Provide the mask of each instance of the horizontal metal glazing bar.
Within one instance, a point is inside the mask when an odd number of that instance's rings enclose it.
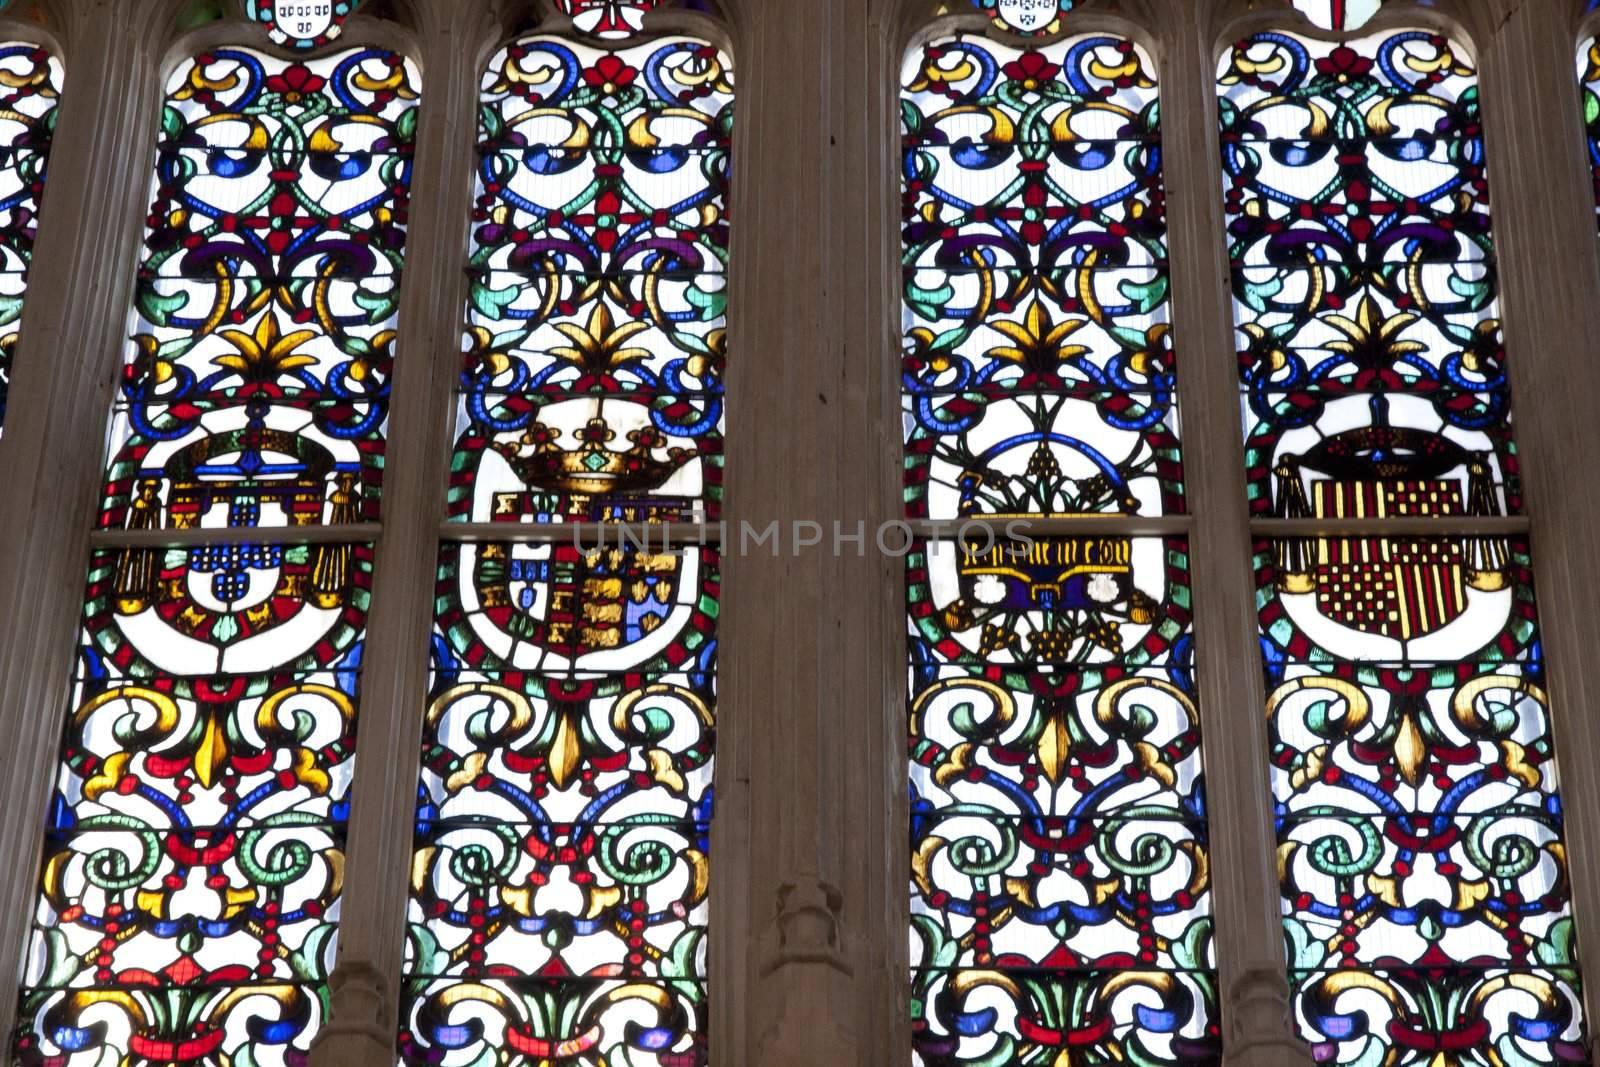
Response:
[[[95,549],[129,547],[142,548],[177,548],[224,544],[262,544],[285,545],[376,542],[382,535],[382,525],[375,524],[358,524],[270,527],[200,528],[136,530],[117,529],[97,530],[90,534],[90,546]]]
[[[1435,536],[1514,536],[1527,534],[1532,526],[1527,516],[1400,516],[1364,518],[1309,518],[1297,519],[1255,518],[1250,521],[1250,533],[1257,537],[1278,538],[1388,536],[1422,537]]]
[[[1193,517],[1186,515],[1162,516],[1130,516],[1115,514],[1087,514],[1081,516],[1014,518],[999,516],[974,517],[957,520],[908,520],[907,524],[917,539],[949,539],[964,536],[983,536],[986,530],[997,536],[1008,535],[1034,537],[1109,536],[1187,536],[1193,528]]]
[[[439,540],[447,542],[514,542],[563,543],[600,547],[637,546],[651,548],[678,545],[720,545],[728,534],[721,523],[576,523],[542,524],[444,522],[439,527]]]

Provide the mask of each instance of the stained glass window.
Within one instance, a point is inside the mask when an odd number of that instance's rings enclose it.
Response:
[[[588,521],[716,520],[721,500],[722,375],[726,352],[727,180],[732,98],[726,58],[703,41],[674,38],[604,51],[547,37],[517,42],[498,56],[485,79],[469,280],[468,345],[460,382],[449,510],[453,519],[534,524]]]
[[[362,48],[299,65],[241,49],[218,49],[181,66],[168,86],[147,239],[113,427],[101,545],[91,561],[73,689],[74,709],[65,727],[14,1054],[24,1064],[108,1063],[301,1064],[326,1011],[338,917],[372,546],[355,524],[346,539],[273,540],[274,528],[358,523],[376,508],[417,73],[402,57]],[[258,541],[209,544],[181,533],[225,527],[262,530]]]
[[[591,46],[537,35],[512,42],[490,61],[482,86],[465,342],[448,501],[450,525],[493,524],[483,540],[445,542],[439,561],[430,699],[424,729],[400,1051],[405,1064],[496,1062],[531,1067],[548,1063],[682,1067],[708,1063],[706,960],[719,578],[719,552],[705,543],[668,546],[654,533],[647,548],[582,535],[580,524],[714,523],[720,512],[728,229],[727,198],[733,95],[729,58],[706,42],[676,36]],[[624,38],[646,4],[572,3],[581,25]]]
[[[921,540],[907,559],[910,680],[913,1036],[916,1062],[928,1067],[1078,1061],[1183,1065],[1214,1061],[1220,1053],[1186,545],[1184,538],[978,535]],[[904,411],[908,518],[1005,522],[1094,514],[1164,516],[1184,510],[1171,352],[1158,100],[1149,57],[1127,39],[1089,35],[1023,51],[965,35],[936,40],[909,57],[902,99],[904,170]]]
[[[1591,169],[1595,176],[1596,215],[1600,217],[1600,37],[1592,37],[1584,42],[1578,53],[1578,74],[1582,87],[1582,99]]]
[[[1256,546],[1257,594],[1269,697],[1273,787],[1295,1021],[1318,1063],[1587,1063],[1543,662],[1525,542],[1471,524],[1521,509],[1498,311],[1476,73],[1459,45],[1428,31],[1397,31],[1337,45],[1269,32],[1238,42],[1219,64],[1224,165],[1252,509],[1261,516],[1304,521],[1430,518],[1430,533],[1260,539]]]
[[[1088,37],[1036,51],[1003,50],[963,36],[936,42],[915,57],[902,103],[905,166],[903,248],[905,315],[903,370],[907,516],[914,518],[1058,516],[1092,512],[1159,516],[1183,510],[1169,317],[1166,243],[1156,100],[1146,58],[1128,41]]]
[[[26,42],[0,43],[0,258],[0,369],[0,430],[5,424],[12,358],[16,350],[35,238],[63,75],[61,63],[43,48]]]
[[[366,48],[302,63],[284,63],[241,49],[219,49],[186,65],[172,83],[161,127],[157,179],[129,330],[132,342],[113,419],[102,528],[287,527],[377,519],[416,113],[416,71],[397,54]]]

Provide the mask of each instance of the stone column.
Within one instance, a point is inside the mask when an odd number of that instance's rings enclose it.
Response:
[[[1600,251],[1575,70],[1577,5],[1550,0],[1485,0],[1483,23],[1492,36],[1477,40],[1508,368],[1532,535],[1535,580],[1556,740],[1574,911],[1578,922],[1578,957],[1592,967],[1600,960],[1600,763],[1600,662],[1593,645],[1596,591],[1600,589],[1600,492],[1593,489],[1593,466],[1600,457],[1600,366]],[[1592,985],[1588,993],[1591,1020],[1597,1005]]]
[[[7,754],[3,793],[6,817],[0,824],[0,866],[13,874],[0,884],[0,1031],[12,1032],[22,959],[34,915],[40,844],[63,724],[102,465],[104,431],[119,366],[144,215],[149,193],[161,88],[160,69],[174,5],[170,0],[73,0],[59,5],[66,74],[42,211],[0,459],[0,683],[0,743]]]
[[[1180,4],[1158,3],[1151,25],[1157,34],[1174,317],[1187,498],[1194,512],[1190,555],[1195,608],[1196,678],[1203,728],[1212,887],[1224,1030],[1227,1067],[1286,1067],[1310,1063],[1309,1051],[1292,1035],[1270,790],[1264,680],[1257,652],[1257,629],[1228,256],[1225,239],[1213,42],[1219,5],[1211,0],[1185,0]]]
[[[422,724],[430,659],[428,649],[456,378],[466,294],[464,267],[473,188],[479,72],[499,32],[492,5],[441,0],[415,0],[422,89],[386,457],[382,537],[378,548],[361,688],[357,749],[337,963],[331,978],[332,1011],[312,1050],[314,1067],[366,1067],[394,1063]]]
[[[722,624],[717,839],[713,853],[713,1055],[718,1062],[769,1067],[883,1067],[909,1061],[904,988],[907,956],[902,625],[898,565],[874,547],[877,522],[894,514],[899,453],[895,414],[896,57],[889,55],[887,5],[856,0],[746,1],[734,11],[738,84],[732,265],[726,595]],[[777,556],[741,537],[741,521],[759,530],[776,519],[781,543]],[[794,532],[814,531],[820,526],[821,545],[795,548]],[[835,526],[853,536],[860,521],[865,543],[834,543]]]

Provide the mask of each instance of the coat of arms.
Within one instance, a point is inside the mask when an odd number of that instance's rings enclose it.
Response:
[[[1502,537],[1412,536],[1288,539],[1275,542],[1278,591],[1301,606],[1290,611],[1303,625],[1313,617],[1321,624],[1323,645],[1339,630],[1364,649],[1359,634],[1386,638],[1404,645],[1444,629],[1474,610],[1473,592],[1493,594],[1509,588],[1508,549]],[[1375,425],[1330,436],[1305,453],[1280,455],[1276,467],[1279,518],[1360,518],[1486,516],[1498,513],[1489,457],[1422,430]],[[1372,658],[1351,648],[1356,658]]]

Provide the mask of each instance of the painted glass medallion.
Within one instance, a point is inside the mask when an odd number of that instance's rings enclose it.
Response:
[[[1058,28],[1060,17],[1073,6],[1074,0],[971,0],[975,5],[991,15],[996,25],[1019,35],[1032,36],[1052,32]]]
[[[270,39],[276,44],[307,49],[324,45],[339,36],[343,24],[360,0],[244,0],[247,12],[252,19],[266,25]]]
[[[572,17],[574,26],[584,32],[611,39],[624,38],[637,33],[643,28],[644,17],[648,12],[664,5],[662,0],[556,0],[558,9]]]

